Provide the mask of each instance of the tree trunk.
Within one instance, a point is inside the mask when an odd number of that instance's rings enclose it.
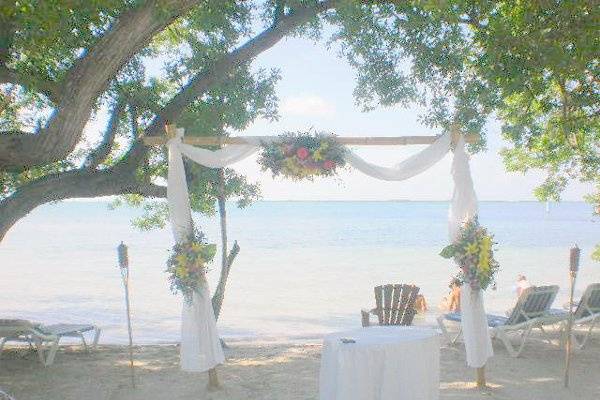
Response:
[[[220,219],[221,239],[222,249],[221,272],[219,282],[212,298],[212,302],[215,318],[218,320],[221,310],[224,297],[225,289],[229,273],[234,260],[240,249],[236,241],[230,253],[228,253],[227,235],[226,214],[225,180],[224,170],[220,169],[218,172],[219,179],[217,200]]]
[[[177,18],[186,13],[200,2],[196,0],[152,0],[144,4],[124,12],[94,46],[87,50],[68,72],[62,82],[57,82],[56,94],[61,96],[55,112],[48,122],[46,127],[36,133],[0,134],[0,169],[21,168],[51,163],[65,158],[75,147],[80,140],[85,125],[88,121],[99,96],[105,91],[109,83],[129,60],[149,43],[154,36],[163,30]]]

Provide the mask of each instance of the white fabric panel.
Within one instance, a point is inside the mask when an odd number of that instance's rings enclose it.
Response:
[[[216,322],[211,302],[211,294],[205,280],[194,297],[191,306],[184,301],[182,313],[180,360],[181,369],[185,371],[204,372],[224,362],[224,356],[216,326]],[[183,130],[178,128],[177,137],[168,141],[169,159],[168,182],[167,193],[171,223],[174,237],[177,242],[183,241],[192,230],[192,220],[185,172],[180,147]]]
[[[392,181],[399,181],[408,179],[419,174],[428,169],[443,158],[449,152],[451,141],[451,137],[450,133],[446,133],[422,151],[412,156],[393,167],[384,167],[373,164],[366,161],[353,152],[349,151],[346,156],[347,162],[353,167],[367,175],[381,180]]]
[[[455,148],[451,169],[451,173],[454,181],[454,188],[449,215],[449,231],[451,242],[457,241],[462,224],[477,215],[478,211],[477,199],[471,175],[469,163],[469,158],[464,148],[465,144],[464,140],[461,136]]]
[[[437,400],[439,396],[439,357],[440,351],[439,334],[433,329],[417,327],[383,326],[376,326],[328,335],[324,338],[321,360],[319,386],[320,400]],[[352,338],[356,343],[342,343],[340,338]]]
[[[225,359],[218,332],[211,300],[211,294],[207,282],[203,280],[201,288],[194,294],[192,304],[183,303],[182,318],[180,360],[180,365],[182,370],[192,372],[203,372],[225,362]]]
[[[169,213],[171,225],[175,241],[180,242],[184,240],[191,232],[191,212],[187,188],[184,166],[181,153],[179,149],[180,137],[169,140],[168,145],[168,156],[169,160],[168,171],[167,197],[169,206]]]
[[[228,145],[221,149],[213,151],[185,144],[179,144],[181,153],[197,163],[210,168],[222,168],[248,157],[258,151],[259,147],[251,144],[245,145]]]
[[[490,336],[488,329],[483,297],[483,290],[473,291],[468,283],[464,283],[461,288],[461,325],[463,332],[463,337],[465,345],[467,366],[474,368],[479,368],[484,366],[489,358],[493,356],[493,349]]]
[[[473,291],[467,282],[461,288],[461,321],[468,365],[473,368],[478,368],[485,365],[488,358],[493,356],[493,350],[490,336],[488,332],[487,320],[484,307],[483,290]],[[471,175],[468,156],[464,148],[465,144],[464,140],[461,136],[455,148],[452,166],[452,174],[454,181],[454,191],[449,212],[449,231],[450,241],[454,242],[459,237],[462,224],[476,215],[478,211],[477,200]]]

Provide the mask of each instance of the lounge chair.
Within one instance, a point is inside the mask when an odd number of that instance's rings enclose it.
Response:
[[[361,310],[362,322],[363,327],[371,326],[370,315],[376,315],[378,324],[381,325],[395,325],[410,326],[416,313],[415,307],[415,301],[419,291],[418,287],[414,285],[400,284],[390,284],[374,287],[376,307],[370,310]]]
[[[0,400],[15,400],[14,398],[7,393],[5,393],[0,387]]]
[[[577,334],[574,330],[571,336],[574,344],[580,349],[583,349],[591,336],[593,329],[600,320],[600,283],[595,283],[589,285],[584,292],[573,314],[573,326],[589,325],[584,335],[577,338]],[[566,331],[568,316],[568,312],[561,310],[551,310],[559,318],[561,325],[561,334]]]
[[[92,347],[96,348],[101,332],[99,327],[93,325],[71,324],[59,324],[46,326],[39,324],[35,324],[27,320],[11,319],[0,319],[0,354],[6,342],[11,341],[26,342],[32,347],[36,348],[40,361],[44,366],[48,366],[53,363],[61,338],[66,337],[76,337],[81,339],[85,349],[89,352],[89,347],[85,338],[84,333],[93,331]]]
[[[521,353],[533,329],[537,328],[544,332],[543,326],[550,322],[555,322],[557,317],[550,312],[550,307],[554,301],[559,290],[559,286],[541,286],[537,287],[531,287],[524,290],[518,300],[509,317],[493,315],[487,315],[488,325],[492,338],[496,338],[502,341],[511,357],[518,357]],[[442,315],[438,319],[438,324],[444,335],[449,342],[453,344],[457,341],[461,334],[460,329],[456,337],[451,337],[443,321],[448,321],[461,322],[461,313],[451,313]],[[520,342],[516,350],[511,341],[509,335],[511,333],[517,333],[520,337]]]

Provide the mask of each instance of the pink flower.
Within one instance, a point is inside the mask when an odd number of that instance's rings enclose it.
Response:
[[[325,160],[323,164],[323,167],[328,170],[334,169],[336,165],[334,161],[330,160]]]
[[[300,147],[296,152],[297,157],[301,160],[302,160],[306,159],[309,155],[309,151],[304,147]]]

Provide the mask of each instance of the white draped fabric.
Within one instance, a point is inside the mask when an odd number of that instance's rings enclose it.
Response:
[[[182,241],[190,231],[192,226],[190,209],[182,157],[184,155],[195,162],[210,168],[222,168],[246,158],[258,151],[261,142],[278,140],[274,137],[256,138],[246,144],[230,145],[215,151],[206,150],[182,143],[183,129],[178,129],[176,137],[168,142],[169,152],[168,197],[171,220],[175,240]],[[184,304],[182,323],[181,365],[183,370],[192,371],[205,371],[223,362],[224,358],[218,335],[208,287],[205,281],[200,291],[195,295],[191,306]],[[394,181],[406,180],[426,170],[442,159],[451,149],[451,135],[447,133],[423,150],[393,167],[383,167],[368,162],[349,150],[345,158],[351,166],[368,175],[381,180]],[[486,319],[481,291],[472,294],[468,285],[462,289],[462,325],[466,348],[468,365],[472,367],[481,367],[492,354],[491,342],[488,334]],[[464,148],[464,140],[460,138],[455,148],[452,170],[455,187],[449,214],[449,232],[451,241],[455,239],[463,222],[477,213],[477,201],[470,173],[468,158]]]
[[[181,334],[180,361],[181,369],[185,371],[204,372],[224,362],[224,356],[216,326],[216,322],[212,306],[210,291],[207,283],[204,279],[200,288],[193,296],[192,303],[183,302]],[[167,194],[169,206],[170,219],[175,241],[183,242],[192,231],[192,220],[184,167],[180,147],[183,130],[178,130],[177,136],[168,142],[169,160],[168,181]]]
[[[365,174],[380,180],[393,181],[399,181],[408,179],[417,175],[428,169],[443,158],[449,152],[451,141],[451,134],[445,134],[428,147],[393,167],[383,167],[372,164],[364,160],[354,153],[349,150],[346,156],[346,161],[352,166]]]
[[[494,355],[490,336],[488,332],[487,320],[485,312],[482,290],[473,291],[468,283],[461,286],[461,322],[466,351],[467,363],[470,367],[477,368],[484,366],[488,358]],[[464,148],[464,140],[461,136],[454,151],[454,156],[452,164],[452,175],[454,182],[454,191],[449,212],[449,231],[450,241],[453,242],[459,238],[460,228],[463,223],[476,215],[478,211],[477,200],[471,175],[468,157]]]

